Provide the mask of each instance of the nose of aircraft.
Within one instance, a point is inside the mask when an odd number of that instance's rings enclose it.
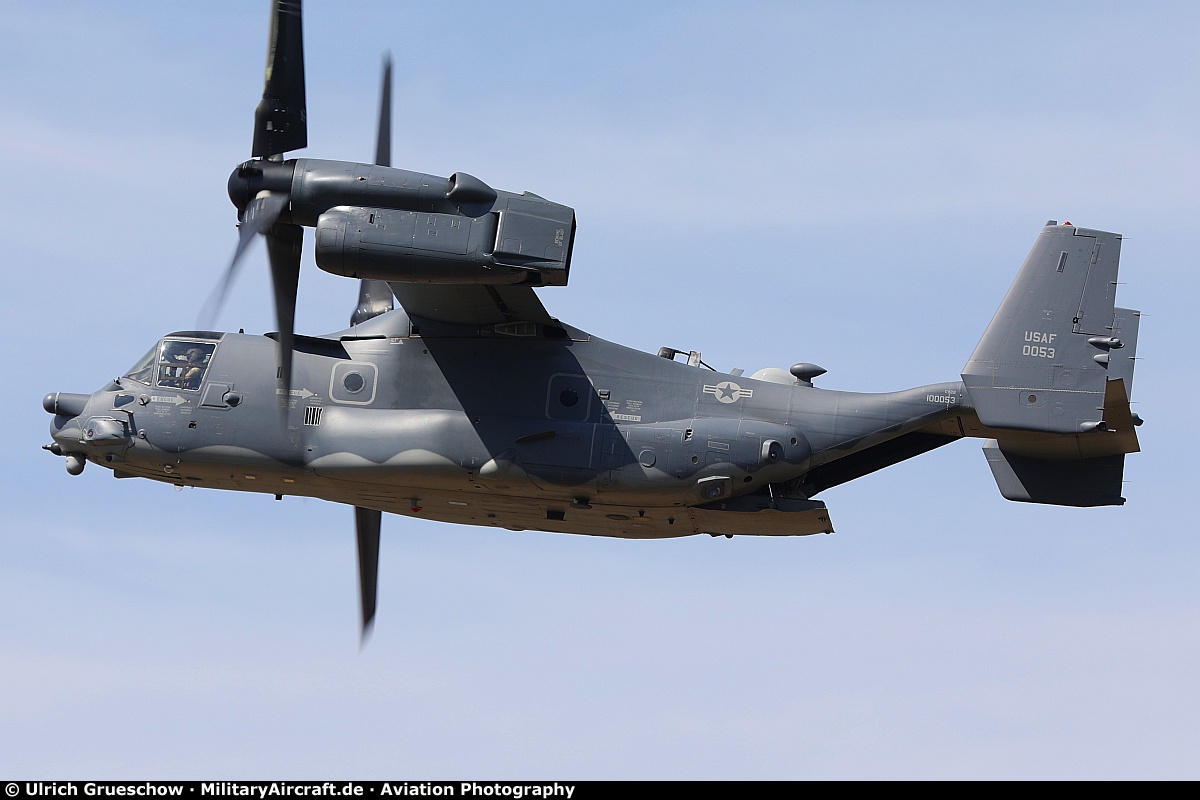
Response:
[[[73,475],[81,474],[87,462],[84,455],[69,448],[81,438],[79,425],[76,419],[83,413],[91,395],[85,394],[59,392],[47,394],[43,399],[43,408],[56,417],[51,424],[50,431],[54,441],[43,448],[54,454],[66,457],[66,470]]]

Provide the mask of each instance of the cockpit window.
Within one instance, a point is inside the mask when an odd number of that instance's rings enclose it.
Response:
[[[215,343],[190,340],[165,339],[158,346],[157,369],[157,385],[163,387],[193,390],[199,389],[215,348]]]
[[[158,345],[152,348],[141,358],[136,363],[124,376],[138,382],[148,385],[151,383],[153,376],[153,370],[158,350]]]

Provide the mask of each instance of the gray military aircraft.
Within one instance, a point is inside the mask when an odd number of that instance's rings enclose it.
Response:
[[[274,0],[264,97],[255,114],[252,158],[234,169],[227,187],[240,219],[239,243],[213,304],[218,308],[246,246],[259,234],[267,244],[279,331],[262,336],[197,330],[165,335],[126,373],[92,394],[47,394],[53,452],[77,476],[90,460],[122,478],[141,477],[176,485],[315,497],[355,507],[364,636],[374,619],[381,514],[385,512],[465,524],[632,538],[832,533],[830,515],[816,494],[964,437],[977,437],[1004,498],[1069,506],[1120,505],[1124,455],[1139,449],[1129,404],[1140,312],[1114,307],[1121,235],[1049,221],[957,380],[882,394],[842,392],[813,386],[823,369],[807,362],[746,375],[713,371],[696,353],[632,351],[565,324],[548,313],[533,288],[567,285],[575,230],[575,211],[531,193],[502,192],[463,172],[444,178],[390,167],[390,65],[385,69],[375,164],[282,157],[307,145],[300,0]],[[315,261],[322,270],[360,280],[360,302],[346,330],[317,337],[292,333],[304,226],[315,228]]]

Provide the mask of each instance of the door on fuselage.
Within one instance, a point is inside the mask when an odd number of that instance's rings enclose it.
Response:
[[[593,481],[598,474],[595,456],[598,426],[591,421],[599,406],[590,380],[586,375],[574,373],[557,373],[549,377],[544,408],[545,428],[517,440],[517,451],[520,462],[534,483],[545,488],[552,486],[577,486]]]

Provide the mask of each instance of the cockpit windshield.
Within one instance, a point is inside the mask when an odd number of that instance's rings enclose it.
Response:
[[[175,340],[167,339],[161,343],[159,351],[156,382],[158,386],[194,390],[199,388],[215,348],[214,343],[189,340]]]
[[[132,367],[125,377],[149,385],[153,377],[159,387],[193,390],[199,389],[215,348],[215,343],[185,339],[164,339]]]
[[[124,377],[128,378],[147,385],[151,384],[153,376],[153,370],[159,345],[156,344],[128,370]]]

